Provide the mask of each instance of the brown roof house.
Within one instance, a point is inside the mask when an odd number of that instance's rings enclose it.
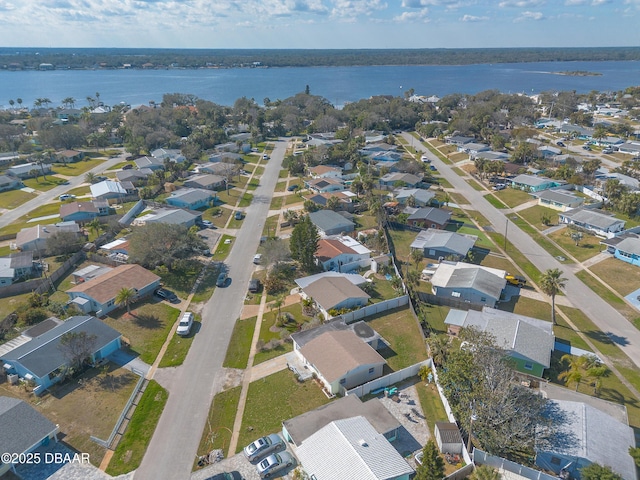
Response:
[[[115,297],[122,288],[131,288],[135,290],[139,298],[152,294],[160,285],[160,277],[138,265],[133,264],[118,266],[109,272],[73,287],[65,292],[70,296],[70,301],[76,304],[83,313],[95,312],[96,316],[102,316],[118,307],[115,301]]]
[[[329,394],[343,393],[348,389],[361,385],[382,376],[385,360],[379,353],[361,339],[351,330],[325,332],[296,351],[304,363],[310,367],[315,372]]]
[[[302,288],[303,296],[313,299],[315,303],[326,318],[332,318],[328,312],[332,310],[351,309],[366,306],[370,297],[367,293],[346,278],[341,276],[334,277],[322,277],[306,286]]]
[[[347,236],[337,236],[328,238],[320,239],[318,243],[318,248],[315,254],[316,262],[323,267],[324,270],[332,270],[340,272],[349,272],[353,270],[370,266],[370,257],[371,251],[356,240]]]

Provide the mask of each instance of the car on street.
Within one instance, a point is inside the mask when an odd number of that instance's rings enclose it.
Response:
[[[253,263],[257,265],[258,264],[260,264],[262,256],[262,254],[255,254],[253,258]]]
[[[262,158],[265,160],[268,160],[270,158],[268,154],[263,154]]]
[[[586,144],[588,145],[583,145],[582,149],[583,148],[585,150],[590,151],[592,150],[590,146],[591,145]]]
[[[221,272],[218,276],[216,282],[216,286],[219,287],[223,287],[225,286],[227,282],[228,276],[226,272]]]
[[[268,478],[280,471],[293,465],[295,461],[292,455],[285,451],[283,452],[270,455],[258,463],[257,466],[258,473],[261,478]]]
[[[155,294],[159,297],[168,301],[171,303],[179,303],[180,301],[174,292],[171,291],[164,288],[160,288],[155,291]]]
[[[244,479],[241,474],[237,471],[232,471],[234,472],[225,472],[217,474],[212,477],[208,477],[208,479],[206,480],[244,480]]]
[[[243,451],[246,458],[251,462],[258,460],[268,455],[285,449],[286,447],[283,440],[279,435],[275,433],[259,438],[245,447]]]
[[[193,312],[184,312],[181,317],[176,331],[176,334],[183,336],[189,335],[193,324],[194,316]]]
[[[293,185],[288,185],[290,186],[286,189],[289,191],[294,191],[298,189],[299,187],[299,185],[297,184],[291,184]]]
[[[561,147],[565,147],[567,146],[563,143],[565,142],[559,141],[557,141],[556,144],[557,146]]]
[[[242,220],[243,216],[242,212],[238,211],[236,211],[234,216],[235,220]]]
[[[437,171],[437,169],[434,165],[430,165],[430,167],[429,167],[431,171]]]
[[[68,200],[71,199],[75,199],[76,197],[75,195],[69,194],[63,194],[59,196],[59,200],[62,201]]]
[[[430,161],[429,157],[426,155],[422,155],[421,157],[421,161],[425,163],[429,163]]]

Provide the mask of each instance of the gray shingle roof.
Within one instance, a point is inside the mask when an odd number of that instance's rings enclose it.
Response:
[[[23,453],[56,430],[57,426],[24,401],[4,396],[0,396],[0,451],[10,453]]]
[[[315,475],[316,480],[354,479],[363,480],[383,480],[392,479],[406,475],[411,475],[414,471],[383,435],[379,434],[364,417],[359,416],[353,418],[338,420],[332,422],[307,439],[298,449],[296,453],[308,474]]]
[[[62,335],[71,331],[80,332],[96,335],[95,352],[122,335],[121,334],[95,317],[89,316],[76,316],[70,318],[60,325],[5,354],[0,361],[8,360],[18,362],[39,378],[46,375],[67,363],[66,359],[58,346]]]
[[[451,212],[449,211],[433,207],[427,207],[425,208],[420,208],[414,213],[409,216],[407,220],[424,220],[428,222],[433,222],[439,225],[443,225],[449,221],[451,217]]]
[[[320,211],[308,213],[313,224],[317,226],[319,230],[325,231],[338,230],[343,229],[348,230],[352,230],[355,224],[341,215],[331,210],[318,210]]]
[[[541,192],[535,194],[536,197],[549,201],[554,202],[565,205],[571,204],[579,198],[565,191],[548,189]]]
[[[617,249],[623,252],[631,254],[640,255],[640,238],[633,238],[629,237],[624,239],[616,245],[616,249]]]
[[[461,234],[444,230],[432,229],[429,229],[420,231],[410,246],[411,248],[422,249],[426,248],[439,250],[444,249],[449,250],[460,255],[466,255],[470,249],[474,246],[478,236]]]
[[[561,214],[562,217],[571,219],[574,222],[595,227],[601,229],[606,229],[618,223],[626,223],[622,220],[618,219],[613,216],[596,209],[577,208]]]
[[[479,267],[477,268],[458,268],[454,270],[445,285],[440,285],[449,288],[471,288],[484,293],[495,299],[499,299],[502,291],[507,281]],[[431,281],[434,285],[435,274]]]

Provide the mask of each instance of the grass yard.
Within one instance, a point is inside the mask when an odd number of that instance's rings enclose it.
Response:
[[[33,193],[29,193],[21,190],[11,190],[0,193],[0,208],[7,209],[13,209],[35,198],[37,195]]]
[[[366,319],[367,324],[382,336],[390,346],[380,351],[381,355],[385,358],[390,368],[396,371],[414,364],[428,358],[427,350],[418,322],[414,317],[409,308],[403,306]]]
[[[299,195],[297,193],[293,193],[288,195],[284,197],[283,205],[284,207],[297,204],[304,202],[304,199]]]
[[[558,218],[558,211],[554,210],[550,208],[538,205],[519,211],[518,214],[528,223],[537,229],[543,231],[547,229],[551,226],[557,224]],[[546,225],[541,222],[544,215],[548,216],[550,218],[552,225]]]
[[[221,237],[218,246],[212,258],[216,261],[224,261],[228,255],[233,245],[233,241],[235,237],[226,234]]]
[[[278,222],[279,215],[274,215],[268,216],[265,222],[262,234],[262,236],[269,237],[275,236],[275,234]]]
[[[161,277],[163,285],[169,289],[175,292],[178,297],[182,299],[186,299],[190,293],[197,279],[205,265],[197,260],[190,260],[181,264],[181,268],[171,271],[163,269],[156,269],[154,273],[155,273]]]
[[[84,174],[90,170],[94,168],[104,162],[105,158],[96,158],[94,159],[86,160],[82,160],[78,162],[73,163],[61,164],[55,164],[54,168],[54,172],[61,175],[68,176],[78,176]]]
[[[550,303],[540,301],[526,297],[520,296],[513,297],[509,302],[501,302],[497,307],[498,309],[543,320],[551,321],[551,308]]]
[[[23,180],[23,184],[27,187],[32,188],[35,190],[42,191],[44,192],[63,184],[66,180],[62,178],[58,177],[54,175],[47,175],[46,180],[41,176],[37,178],[31,178]]]
[[[389,229],[390,238],[395,248],[395,254],[397,259],[405,262],[410,260],[409,256],[410,254],[410,245],[415,239],[418,233],[408,230],[399,230]]]
[[[627,319],[633,322],[636,328],[640,328],[640,316],[635,308],[629,305],[619,296],[607,288],[599,281],[587,272],[584,270],[576,273],[576,276],[586,285],[599,296],[608,303]]]
[[[454,192],[447,192],[448,195],[451,200],[452,201],[458,205],[466,205],[469,203],[467,198],[463,196],[464,195]]]
[[[174,334],[170,341],[168,346],[159,364],[159,368],[170,367],[175,367],[183,364],[194,338],[201,326],[201,317],[197,314],[192,326],[190,334],[187,336],[182,336]]]
[[[609,258],[589,267],[589,270],[597,276],[604,282],[611,287],[622,296],[626,296],[640,287],[640,278],[638,275],[638,267],[614,258]]]
[[[288,169],[281,169],[279,173],[279,179],[284,179],[288,178],[290,174]]]
[[[219,273],[218,268],[213,264],[209,264],[206,272],[192,298],[192,303],[200,303],[208,300],[212,294],[215,288],[215,284]]]
[[[493,268],[504,270],[507,272],[516,274],[521,274],[521,272],[507,259],[503,256],[499,254],[494,254],[496,255],[489,254],[482,259],[481,265]]]
[[[506,204],[502,202],[499,198],[492,194],[488,194],[483,197],[491,204],[491,205],[498,209],[504,209],[508,208]]]
[[[435,384],[435,382],[428,384],[418,380],[415,385],[417,392],[419,401],[431,434],[433,436],[436,422],[447,422],[449,421],[443,404]]]
[[[220,207],[216,207],[206,210],[203,215],[203,219],[211,221],[217,228],[224,228],[227,222],[233,211],[226,207],[222,206]]]
[[[152,379],[148,384],[136,408],[123,437],[120,441],[106,470],[109,475],[115,476],[135,470],[140,464],[163,410],[168,398],[168,392]]]
[[[561,315],[556,315],[556,325],[553,329],[556,340],[569,345],[589,351],[593,350],[587,343],[564,319]],[[571,322],[576,315],[576,311],[581,314],[581,311],[570,308],[561,310],[571,319]]]
[[[77,187],[72,189],[67,192],[69,194],[74,195],[77,197],[86,196],[91,194],[90,187],[88,186],[80,186],[82,187]]]
[[[180,311],[166,303],[149,300],[141,305],[134,303],[131,316],[121,309],[114,311],[102,320],[106,323],[120,332],[129,340],[131,349],[140,355],[140,359],[147,363],[152,364],[155,360],[171,328],[178,317]]]
[[[576,247],[575,242],[570,235],[577,232],[568,228],[553,232],[548,237],[556,242],[559,246],[578,260],[582,262],[596,255],[602,251],[603,247],[600,243],[601,239],[593,235],[584,233],[582,238]]]
[[[238,442],[238,452],[247,444],[259,437],[267,434],[280,431],[282,427],[282,422],[314,409],[329,402],[329,400],[314,381],[310,380],[303,383],[298,382],[291,371],[285,370],[251,383],[249,387],[243,420]]]
[[[240,386],[218,393],[214,398],[210,408],[207,423],[203,432],[197,452],[198,456],[206,455],[214,449],[222,449],[226,458],[231,455],[228,449],[231,437],[231,432],[234,426],[237,409],[241,392],[241,387]],[[194,462],[194,470],[197,469],[197,458]]]
[[[513,208],[520,205],[532,200],[532,196],[528,193],[521,190],[511,188],[507,188],[496,192],[493,194],[497,197],[510,208]]]
[[[466,180],[467,182],[474,190],[479,191],[484,191],[485,189],[485,187],[480,183],[473,178],[471,178]]]
[[[247,368],[248,360],[253,336],[257,319],[255,316],[250,318],[236,321],[223,364],[224,368],[232,368],[243,369]]]
[[[395,290],[391,285],[391,281],[387,280],[383,277],[375,277],[372,288],[371,292],[369,293],[371,297],[370,302],[373,303],[378,303],[385,300],[398,297],[402,293]]]
[[[36,399],[31,392],[27,392],[21,385],[12,386],[7,383],[0,384],[0,395],[22,399],[28,403],[54,423],[60,425],[66,443],[78,451],[89,453],[91,463],[98,467],[106,450],[91,440],[90,435],[107,440],[139,377],[127,370],[110,363],[100,369],[89,369],[78,378],[53,387],[51,393]],[[91,408],[78,408],[79,405],[91,405]]]
[[[285,196],[274,196],[272,199],[269,209],[272,210],[279,210],[282,208]]]
[[[285,192],[287,188],[287,184],[286,180],[282,180],[278,181],[275,187],[274,192]]]

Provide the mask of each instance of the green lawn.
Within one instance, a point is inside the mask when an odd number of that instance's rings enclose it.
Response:
[[[489,194],[484,196],[485,199],[493,206],[498,209],[503,209],[508,208],[507,205],[494,195],[493,194]]]
[[[415,385],[417,392],[419,401],[431,434],[434,435],[435,422],[447,422],[449,421],[443,404],[437,389],[435,383],[427,384],[419,380]]]
[[[218,393],[214,398],[210,408],[207,422],[205,426],[197,452],[198,456],[206,455],[214,449],[223,449],[226,458],[231,454],[228,450],[230,442],[232,429],[234,428],[235,418],[241,392],[241,387],[240,386]],[[194,462],[194,469],[197,469],[197,458]]]
[[[127,314],[123,309],[113,311],[103,319],[105,323],[119,331],[128,340],[132,350],[140,355],[140,359],[147,363],[152,364],[157,356],[180,312],[179,310],[165,303],[151,300],[132,305],[132,315]]]
[[[224,261],[228,255],[233,245],[234,236],[224,234],[219,242],[218,247],[213,255],[213,259],[217,261]],[[229,241],[227,244],[227,239]]]
[[[41,176],[37,178],[32,178],[23,180],[23,184],[27,187],[32,188],[35,190],[42,191],[44,192],[63,184],[66,180],[62,178],[50,175],[46,175],[46,180]]]
[[[247,366],[253,336],[257,319],[255,316],[250,318],[236,321],[230,342],[227,350],[225,359],[222,367],[229,368],[245,369]]]
[[[248,207],[251,203],[253,199],[253,195],[249,193],[244,193],[237,206],[242,208],[244,207]]]
[[[298,382],[291,371],[284,370],[251,383],[248,390],[246,405],[239,437],[237,453],[247,444],[259,437],[282,429],[282,422],[314,409],[329,402],[329,400],[314,381],[310,380],[303,383]]]
[[[168,392],[152,379],[147,386],[122,438],[119,443],[106,470],[109,475],[115,476],[135,470],[140,464],[163,410],[168,398]]]
[[[589,267],[589,270],[597,276],[604,282],[618,292],[621,296],[625,296],[629,294],[640,287],[640,278],[638,275],[638,267],[614,258],[609,258]]]
[[[271,210],[279,210],[282,208],[284,200],[284,196],[280,196],[276,197],[273,197],[269,208]]]
[[[518,214],[527,222],[537,229],[541,231],[548,229],[550,226],[558,224],[558,211],[554,210],[550,208],[538,205],[519,211]],[[548,216],[550,220],[552,225],[547,225],[542,223],[542,219],[543,215]]]
[[[288,195],[284,197],[283,207],[302,203],[304,200],[301,196],[296,193],[294,193]]]
[[[192,298],[192,303],[198,303],[206,301],[209,299],[215,289],[215,285],[219,271],[216,265],[210,263],[204,276],[200,282]]]
[[[382,336],[391,347],[380,351],[392,370],[396,371],[419,362],[428,358],[426,346],[422,336],[418,322],[413,316],[410,309],[406,307],[401,307],[366,319],[367,324]]]
[[[485,256],[481,263],[481,265],[493,268],[504,270],[507,272],[521,274],[521,273],[509,260],[504,257],[500,255],[490,255]]]
[[[167,271],[164,269],[156,269],[155,273],[161,277],[163,285],[176,293],[176,295],[182,299],[186,299],[190,293],[197,279],[205,265],[197,260],[190,260],[181,264],[181,268],[171,271]]]
[[[505,189],[500,191],[495,192],[494,195],[498,197],[501,201],[511,208],[518,206],[524,203],[532,200],[533,198],[530,194],[521,190],[510,188]]]
[[[263,230],[262,235],[268,237],[275,236],[279,215],[272,215],[266,218]]]
[[[526,297],[521,296],[512,297],[510,302],[501,302],[497,308],[504,311],[514,312],[513,313],[527,316],[542,320],[551,321],[551,310],[550,303],[540,301]]]
[[[579,261],[584,261],[596,255],[602,251],[603,247],[600,243],[601,239],[593,235],[587,233],[583,233],[582,239],[579,241],[577,247],[575,242],[570,235],[577,232],[568,228],[553,232],[548,237],[556,242],[559,246],[570,254]]]
[[[19,206],[36,197],[36,194],[30,193],[20,190],[11,190],[0,193],[0,208],[7,209],[13,209]]]
[[[90,187],[88,186],[81,186],[83,187],[79,187],[69,190],[67,193],[74,195],[78,197],[83,196],[90,195]]]
[[[104,162],[105,158],[96,158],[94,159],[86,160],[82,160],[76,163],[58,164],[54,165],[54,172],[61,175],[68,176],[78,176],[84,174],[90,170],[94,168]]]
[[[203,215],[203,219],[211,221],[217,228],[224,228],[227,222],[233,211],[226,207],[222,206],[220,207],[216,207],[206,210]]]
[[[416,239],[417,233],[409,230],[397,230],[389,229],[390,236],[395,248],[395,254],[397,259],[405,262],[409,260],[410,251],[410,247],[411,243]]]
[[[637,310],[629,305],[619,296],[607,288],[600,282],[584,270],[576,273],[576,276],[586,285],[600,297],[608,303],[620,313],[635,324],[636,328],[640,328],[640,316]]]
[[[182,336],[174,334],[159,364],[159,368],[172,367],[182,365],[188,353],[190,347],[196,334],[199,330],[201,325],[201,320],[199,315],[196,315],[196,319],[193,324],[189,336]]]
[[[287,184],[286,180],[280,180],[282,181],[278,181],[274,190],[274,192],[285,192],[287,188]]]
[[[385,279],[377,278],[373,281],[373,288],[369,295],[371,296],[370,303],[378,303],[385,300],[397,297],[399,296],[399,292],[394,289],[391,285],[391,282]]]

